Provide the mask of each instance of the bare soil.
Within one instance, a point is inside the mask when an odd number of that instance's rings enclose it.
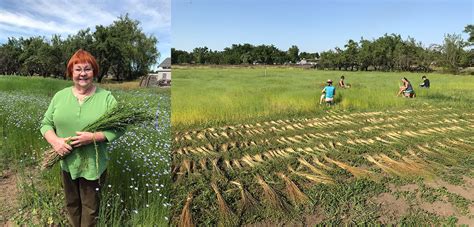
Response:
[[[11,226],[9,220],[13,215],[18,208],[17,199],[18,192],[17,185],[17,176],[15,172],[10,170],[6,170],[1,173],[0,180],[0,204],[2,204],[0,207],[0,224],[3,226]]]
[[[393,194],[389,193],[382,193],[373,200],[380,208],[379,212],[380,216],[379,221],[385,224],[396,224],[397,220],[401,217],[408,213],[409,205],[405,199],[401,198],[396,198]]]
[[[396,221],[410,212],[410,209],[419,209],[444,217],[454,216],[458,218],[458,224],[474,225],[474,179],[464,176],[464,184],[460,185],[453,185],[441,180],[437,180],[425,183],[426,186],[434,189],[445,188],[451,193],[461,196],[471,201],[471,205],[469,207],[469,212],[467,215],[463,215],[454,205],[449,202],[447,198],[442,198],[432,203],[422,200],[420,195],[419,186],[415,184],[409,184],[401,186],[389,185],[388,187],[392,193],[382,193],[374,199],[374,202],[380,206],[380,215],[379,222],[386,224],[396,224]],[[415,193],[416,197],[415,201],[408,201],[404,198],[394,196],[394,192],[406,192]]]

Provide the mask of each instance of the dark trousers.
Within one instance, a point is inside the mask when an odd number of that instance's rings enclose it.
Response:
[[[68,213],[68,218],[71,225],[75,227],[88,226],[96,226],[99,213],[99,204],[100,200],[99,195],[106,176],[106,171],[101,175],[100,179],[91,181],[81,177],[74,180],[72,180],[70,173],[65,171],[61,171],[66,203],[66,209]]]

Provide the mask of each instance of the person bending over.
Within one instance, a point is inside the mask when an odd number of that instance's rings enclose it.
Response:
[[[329,79],[327,82],[327,86],[322,90],[322,94],[323,93],[320,98],[320,104],[322,104],[323,100],[327,103],[332,104],[334,103],[335,90],[336,90],[334,86],[332,86],[332,80]]]
[[[411,84],[407,78],[404,77],[400,80],[403,82],[403,86],[401,86],[399,91],[397,95],[398,96],[400,96],[403,92],[403,96],[409,98],[407,97],[412,98],[416,97],[416,96],[415,92]]]

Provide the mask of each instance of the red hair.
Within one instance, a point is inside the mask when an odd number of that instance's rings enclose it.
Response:
[[[99,67],[95,58],[87,51],[80,49],[79,48],[72,56],[69,61],[67,65],[67,75],[72,78],[73,72],[73,67],[75,64],[88,63],[92,66],[93,70],[94,77],[96,77],[97,76],[99,71]]]

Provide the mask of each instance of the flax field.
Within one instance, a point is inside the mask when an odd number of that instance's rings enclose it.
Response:
[[[145,109],[149,115],[153,116],[153,120],[142,124],[129,127],[123,136],[108,145],[109,164],[106,182],[102,190],[99,226],[138,226],[167,225],[170,205],[170,159],[169,152],[171,144],[170,135],[170,89],[147,89],[131,88],[121,89],[119,85],[108,88],[119,102],[127,102],[139,108]],[[49,148],[39,131],[40,122],[53,95],[64,87],[73,86],[71,81],[13,76],[0,76],[0,168],[2,175],[14,177],[16,192],[9,206],[2,208],[2,221],[24,226],[66,225],[68,222],[64,207],[64,197],[61,184],[59,165],[50,170],[40,172],[39,167],[43,152]]]
[[[474,77],[428,73],[433,86],[429,89],[416,88],[417,82],[423,74],[405,73],[357,72],[324,71],[281,68],[187,68],[174,69],[172,116],[173,132],[171,174],[173,187],[171,215],[171,225],[185,226],[190,225],[204,226],[211,225],[228,226],[289,225],[304,226],[316,224],[435,224],[472,224],[474,220],[473,192],[474,188],[474,113],[472,106],[474,99]],[[347,82],[353,86],[349,89],[336,89],[336,102],[335,106],[319,105],[318,101],[324,81],[331,78],[336,84],[341,74],[345,75]],[[417,93],[416,99],[396,97],[400,78],[405,76],[411,80]]]

